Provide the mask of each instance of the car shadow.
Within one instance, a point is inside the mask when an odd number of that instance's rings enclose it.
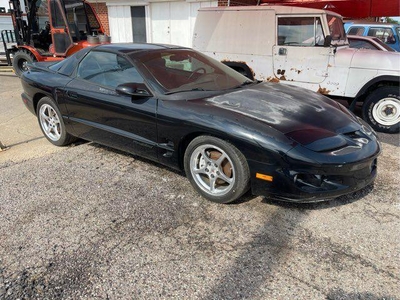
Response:
[[[264,217],[264,221],[256,231],[252,233],[251,238],[242,244],[238,242],[236,250],[231,253],[222,252],[221,255],[226,255],[232,259],[222,274],[200,299],[245,299],[260,298],[260,294],[265,295],[265,288],[272,288],[277,275],[294,245],[293,241],[298,231],[300,224],[308,217],[312,210],[325,209],[348,204],[360,200],[373,190],[373,184],[359,191],[328,201],[313,203],[292,203],[279,201],[264,197],[261,201],[261,205],[268,205],[273,206]],[[131,154],[94,143],[90,146],[100,149],[114,152],[139,161],[152,164],[164,169],[185,177],[184,173],[169,168],[152,161]],[[253,196],[249,190],[238,200],[228,205],[238,205],[245,204],[259,197]],[[325,292],[329,294],[328,299],[338,299],[342,292],[333,290]],[[308,237],[311,244],[315,238],[312,235]],[[309,284],[294,277],[294,281],[298,280],[303,284]],[[219,255],[217,249],[215,255]]]
[[[166,170],[186,178],[185,173],[182,171],[177,170],[164,165],[155,161],[133,154],[120,150],[92,142],[90,142],[90,145],[98,149],[102,149],[108,151],[113,152],[126,157],[129,158],[145,163],[153,165],[161,169]],[[86,144],[86,141],[81,142]]]
[[[277,206],[284,208],[293,208],[301,210],[314,210],[327,209],[352,203],[361,199],[370,193],[373,189],[373,184],[370,185],[358,191],[332,199],[309,203],[293,202],[279,200],[267,197],[262,197],[262,203]],[[180,171],[151,160],[132,154],[113,148],[108,147],[91,141],[90,145],[96,148],[109,151],[146,163],[154,165],[161,169],[171,172],[184,178],[187,178],[184,171]],[[238,205],[246,203],[258,198],[258,196],[254,196],[250,189],[238,199],[225,205]],[[85,144],[88,141],[78,140],[75,145]]]

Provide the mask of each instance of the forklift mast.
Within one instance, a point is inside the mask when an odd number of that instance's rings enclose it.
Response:
[[[23,12],[21,8],[21,4],[20,0],[10,0],[9,3],[10,11],[14,29],[15,37],[18,46],[22,45],[26,45],[29,41],[30,29],[29,22],[27,23],[23,18]],[[37,0],[23,0],[27,11],[28,19],[31,11],[31,7],[35,5]]]

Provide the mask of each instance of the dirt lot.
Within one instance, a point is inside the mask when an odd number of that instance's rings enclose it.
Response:
[[[239,203],[231,205],[220,205],[207,202],[197,195],[183,176],[159,165],[91,143],[83,143],[63,148],[54,147],[43,138],[34,116],[25,109],[20,99],[21,90],[19,80],[14,76],[0,75],[0,141],[9,146],[8,150],[0,152],[0,299],[279,299],[400,299],[400,244],[400,194],[399,135],[382,135],[383,150],[378,167],[379,174],[374,187],[328,202],[309,205],[284,204],[270,199],[248,196]]]

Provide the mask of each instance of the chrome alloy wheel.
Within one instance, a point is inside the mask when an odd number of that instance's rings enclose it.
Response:
[[[62,133],[61,130],[61,125],[59,117],[57,113],[52,106],[51,106],[47,104],[43,104],[40,108],[39,115],[40,125],[48,138],[53,141],[58,141],[60,138]]]
[[[235,182],[235,172],[232,161],[225,151],[218,147],[210,144],[206,144],[198,147],[194,150],[190,158],[190,171],[196,184],[205,192],[210,195],[217,196],[223,196],[230,192]]]
[[[388,97],[381,100],[373,106],[372,113],[374,119],[379,123],[383,125],[390,126],[397,124],[400,120],[400,102],[397,98]]]

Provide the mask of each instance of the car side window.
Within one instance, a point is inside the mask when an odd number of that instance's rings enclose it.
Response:
[[[382,42],[386,43],[391,44],[395,43],[394,35],[392,29],[390,28],[375,27],[371,27],[368,31],[368,36],[371,36],[379,38]]]
[[[360,27],[356,26],[357,27],[351,27],[349,31],[348,30],[348,35],[357,35],[362,36],[364,32],[365,28],[364,27]]]
[[[316,17],[278,17],[278,45],[306,46],[320,46],[324,45],[325,36],[324,36],[321,22],[320,18]]]
[[[131,63],[123,57],[114,53],[98,51],[91,51],[79,64],[77,72],[77,78],[85,79],[91,82],[115,89],[119,85],[125,83],[143,83],[144,81],[142,77]]]

